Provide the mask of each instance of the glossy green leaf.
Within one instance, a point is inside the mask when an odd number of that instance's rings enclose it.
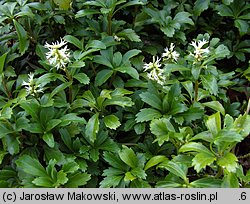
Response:
[[[159,155],[155,156],[151,158],[150,159],[146,164],[144,168],[145,171],[154,166],[155,166],[164,161],[167,161],[168,159],[166,156],[162,155]]]
[[[218,111],[223,115],[225,115],[225,110],[221,103],[217,101],[209,101],[211,102],[207,102],[203,103],[203,105],[213,109],[213,110]]]
[[[196,188],[220,188],[222,183],[223,182],[219,179],[212,177],[208,177],[204,178],[198,179],[190,183],[191,187]]]
[[[118,117],[114,115],[107,115],[109,116],[105,116],[103,119],[106,126],[107,127],[111,129],[117,129],[121,124]]]
[[[53,148],[55,144],[54,137],[52,133],[45,133],[42,138],[46,143],[49,147]]]
[[[188,143],[187,143],[182,146],[181,147],[179,150],[179,152],[195,152],[209,154],[212,156],[213,156],[213,153],[206,147],[202,144],[200,143],[194,142],[190,142]]]
[[[3,69],[5,64],[5,60],[8,53],[6,52],[5,54],[1,55],[0,60],[0,76],[3,72]]]
[[[161,98],[157,94],[149,92],[144,92],[140,94],[140,96],[142,100],[143,101],[148,104],[154,108],[159,109],[157,110],[162,110],[162,102]]]
[[[64,40],[65,40],[70,43],[74,45],[81,50],[83,50],[83,44],[79,39],[74,36],[70,35],[66,35],[65,37],[64,35]]]
[[[136,114],[136,122],[143,122],[150,121],[157,118],[159,118],[163,115],[160,112],[154,109],[150,108],[143,108],[145,109],[141,109],[139,113]]]
[[[14,25],[17,32],[18,37],[19,41],[19,50],[21,54],[21,55],[25,53],[25,52],[28,48],[29,44],[28,37],[27,33],[21,24],[14,19],[13,18]]]
[[[96,136],[99,131],[99,114],[97,113],[93,115],[89,120],[86,126],[85,135],[89,138],[91,142],[94,142],[96,140]]]
[[[136,168],[138,164],[138,159],[136,155],[132,149],[125,146],[123,146],[123,149],[118,152],[119,156],[124,163],[125,163],[132,168]]]
[[[203,153],[199,153],[194,157],[192,161],[192,165],[193,165],[195,170],[196,170],[198,174],[202,169],[211,164],[216,160],[216,156],[212,155],[214,154],[209,153],[201,152]]]
[[[81,84],[85,84],[83,85],[89,84],[90,80],[88,76],[84,73],[79,73],[73,76],[73,77],[78,80]]]
[[[237,164],[238,166],[237,161],[238,161],[237,157],[233,154],[229,152],[227,153],[220,158],[218,159],[217,164],[223,168],[224,168],[229,172],[236,172]]]
[[[207,9],[208,9],[210,2],[210,0],[196,0],[194,8],[194,14],[197,16],[199,16],[201,13],[202,12]]]
[[[108,69],[104,69],[97,73],[95,80],[95,84],[96,86],[100,86],[106,82],[112,75],[113,74],[113,70]]]
[[[42,176],[47,177],[47,174],[44,168],[38,160],[29,156],[30,155],[23,155],[17,159],[15,163],[16,163],[18,168],[22,169],[25,173],[30,174],[36,176]]]
[[[240,187],[238,179],[235,173],[229,173],[225,175],[223,179],[221,187],[224,188],[238,188]]]
[[[208,129],[213,135],[214,136],[216,136],[221,129],[221,120],[220,113],[218,112],[214,114],[210,116],[209,116],[206,122],[206,125]]]
[[[91,179],[91,175],[86,173],[75,173],[77,174],[69,175],[68,177],[68,181],[65,185],[66,188],[78,188],[79,186],[83,186],[87,184],[87,182]]]

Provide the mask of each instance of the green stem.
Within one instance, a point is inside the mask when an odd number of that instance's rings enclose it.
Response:
[[[246,113],[248,116],[250,109],[250,97],[248,100],[247,110],[246,108]]]
[[[69,87],[69,100],[71,104],[73,102],[73,98],[72,94],[73,90],[72,83],[73,85],[73,79],[71,75],[67,69],[67,68],[62,69],[65,71],[66,75],[67,79],[68,77],[69,82],[71,82],[71,85]]]
[[[240,156],[236,157],[239,159],[244,159],[250,157],[250,153]]]
[[[109,36],[113,35],[112,34],[112,15],[110,14],[109,13],[107,18],[108,22],[108,31],[107,31]]]
[[[195,88],[194,92],[195,90],[194,95],[194,102],[197,102],[198,100],[198,93],[199,83],[197,79],[195,82]]]

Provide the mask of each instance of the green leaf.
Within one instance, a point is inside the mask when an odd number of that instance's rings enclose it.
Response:
[[[55,95],[62,91],[68,87],[73,83],[71,82],[66,82],[61,84],[55,88],[54,89],[51,93],[50,95],[50,99],[51,98]]]
[[[165,162],[160,164],[159,167],[162,168],[166,168],[168,171],[184,180],[185,181],[187,181],[188,180],[186,175],[187,173],[187,166],[180,163],[176,163],[171,161],[167,162]]]
[[[77,174],[69,175],[68,177],[68,181],[65,185],[66,188],[77,188],[77,187],[86,185],[89,180],[91,179],[91,175],[86,173],[75,173]]]
[[[28,155],[23,155],[15,162],[18,168],[22,169],[25,173],[35,176],[39,176],[48,177],[47,173],[43,166],[42,166],[38,160],[33,158]]]
[[[160,112],[154,109],[150,108],[143,108],[145,109],[141,109],[139,113],[136,114],[136,121],[137,123],[141,122],[145,122],[150,121],[157,118],[159,118],[163,115]]]
[[[161,111],[162,109],[162,101],[160,97],[159,96],[159,95],[149,92],[144,92],[139,95],[142,100],[143,101],[154,108],[155,108]]]
[[[22,108],[23,108],[28,115],[32,115],[31,116],[35,121],[39,121],[38,113],[39,113],[40,108],[39,103],[35,100],[30,100],[26,101],[22,101],[20,105],[21,107]]]
[[[6,53],[1,56],[0,59],[0,75],[3,73],[3,69],[5,64],[5,60],[8,53],[7,51]]]
[[[95,49],[106,49],[106,45],[101,41],[97,40],[91,40],[91,42],[90,40],[86,46],[86,49],[92,48]]]
[[[194,8],[194,13],[196,16],[200,16],[201,12],[202,12],[207,9],[208,9],[210,2],[210,0],[196,0]]]
[[[191,187],[198,188],[220,188],[222,183],[223,182],[219,179],[217,179],[213,177],[206,177],[208,178],[204,178],[198,179],[190,183]]]
[[[19,145],[20,147],[20,143],[17,137],[12,135],[9,135],[5,136],[5,141],[7,145],[7,149],[9,153],[9,154],[14,155],[18,153],[19,153],[20,150]]]
[[[210,74],[206,75],[202,75],[201,77],[204,90],[205,89],[209,91],[211,93],[209,94],[217,95],[218,93],[218,88],[217,81],[214,75]]]
[[[25,53],[25,52],[28,48],[29,44],[28,37],[27,33],[20,23],[19,23],[14,19],[13,18],[14,25],[17,32],[18,37],[19,41],[19,50],[21,54],[21,55]]]
[[[41,176],[43,177],[38,177],[33,180],[32,183],[36,185],[36,186],[47,187],[53,187],[53,184],[51,179],[47,176],[46,177],[44,176],[45,177]]]
[[[179,150],[179,152],[196,152],[200,153],[209,154],[212,156],[213,156],[213,154],[207,147],[206,148],[203,144],[194,142],[191,142],[187,143],[182,146],[181,147]]]
[[[188,18],[192,15],[190,13],[186,12],[178,12],[174,18],[174,20],[173,18],[174,22],[177,22],[181,24],[188,24],[192,25],[194,24],[191,18]]]
[[[86,124],[87,123],[85,119],[76,115],[76,113],[68,113],[70,114],[66,114],[60,118],[61,122],[66,124],[75,122],[76,123],[82,123]]]
[[[81,50],[83,50],[84,49],[83,44],[79,39],[71,35],[65,35],[63,39],[68,42],[74,45]]]
[[[145,179],[146,179],[147,174],[146,174],[144,170],[139,167],[135,168],[131,170],[131,174],[135,176],[136,178]]]
[[[52,133],[45,133],[42,138],[46,143],[49,147],[53,148],[55,144],[54,139],[54,137]]]
[[[114,154],[110,152],[104,152],[104,160],[108,162],[109,164],[110,165],[118,169],[119,169],[123,170],[124,166],[124,164],[118,156],[117,154]]]
[[[139,54],[140,52],[141,54],[141,50],[136,49],[132,49],[132,50],[127,51],[123,56],[122,62],[125,63],[129,62],[130,58],[131,58]]]
[[[124,180],[125,182],[130,181],[132,181],[136,179],[136,177],[130,172],[126,172],[125,175]]]
[[[236,170],[238,164],[237,161],[238,161],[237,157],[233,154],[229,152],[227,153],[222,157],[218,159],[217,164],[223,168],[224,168],[229,172],[234,172],[235,174]]]
[[[118,128],[121,124],[118,117],[114,115],[107,115],[109,116],[105,116],[103,119],[106,127],[111,128],[109,129],[114,129],[114,130]]]
[[[76,13],[75,18],[80,18],[88,15],[99,14],[100,12],[98,10],[94,9],[82,9],[84,10],[80,10]]]
[[[250,115],[244,114],[245,115],[240,115],[239,117],[235,119],[234,126],[234,130],[235,128],[237,132],[238,132],[244,137],[248,136],[250,132]]]
[[[234,17],[234,14],[232,9],[228,6],[221,4],[217,6],[216,5],[216,10],[217,10],[219,15],[223,16]]]
[[[192,162],[192,166],[193,164],[194,168],[197,172],[198,173],[204,168],[208,165],[212,164],[216,159],[216,158],[213,154],[209,153],[201,152],[203,153],[199,153],[193,158]]]
[[[208,129],[213,135],[214,136],[216,136],[221,129],[221,120],[220,113],[218,112],[208,117],[208,119],[206,121],[206,125]]]
[[[91,142],[94,142],[96,140],[96,136],[99,131],[99,113],[97,113],[93,115],[89,120],[86,126],[85,133],[85,135],[89,138]]]
[[[97,73],[95,80],[95,84],[96,86],[100,86],[106,82],[112,75],[113,74],[113,70],[108,69],[104,69]]]
[[[120,32],[116,34],[118,35],[116,36],[127,38],[131,41],[136,42],[141,42],[141,39],[140,38],[133,29],[125,29]]]
[[[90,80],[88,76],[84,73],[79,73],[73,76],[73,78],[77,79],[80,83],[85,84],[83,85],[89,84]]]
[[[66,183],[67,183],[68,180],[67,175],[64,171],[63,173],[63,170],[60,170],[57,174],[57,179],[55,183],[52,185],[55,187],[61,186],[62,185]]]
[[[118,154],[122,161],[132,168],[136,168],[138,165],[138,159],[136,155],[132,149],[125,146],[123,146],[122,150],[119,151]]]
[[[105,177],[100,183],[100,188],[109,188],[118,186],[121,181],[124,177],[123,175],[111,175],[113,176]],[[105,172],[107,170],[104,170],[104,174]]]
[[[129,75],[133,78],[139,80],[139,75],[136,69],[130,66],[122,66],[117,68],[114,70],[121,72],[121,73],[125,73]]]
[[[213,109],[214,110],[220,112],[224,117],[225,113],[225,110],[221,103],[217,101],[209,101],[211,102],[206,102],[201,105],[203,105]]]
[[[48,121],[46,125],[46,131],[49,132],[50,131],[62,122],[60,119],[53,119],[49,121]]]
[[[169,132],[175,132],[175,130],[173,126],[169,120],[170,119],[162,118],[160,119],[156,119],[151,122],[150,126],[150,130],[154,135],[159,136],[159,137],[164,136],[169,134]]]
[[[154,166],[159,164],[160,163],[165,162],[163,161],[168,161],[168,158],[166,156],[162,155],[159,155],[155,156],[151,158],[150,159],[146,164],[144,168],[145,171]]]
[[[237,27],[239,29],[240,35],[243,35],[248,33],[249,28],[249,24],[248,22],[244,20],[237,19],[233,22],[235,23],[235,27]]]
[[[57,4],[58,5],[60,9],[67,10],[71,7],[72,0],[53,0],[55,4]]]
[[[239,188],[240,186],[239,184],[241,183],[239,182],[236,174],[234,173],[229,173],[225,175],[223,179],[223,181],[221,187],[224,188]]]
[[[229,143],[239,142],[243,140],[243,136],[238,133],[232,130],[221,130],[217,135],[214,140],[214,144],[219,145],[226,145],[226,143],[227,143],[231,144]]]

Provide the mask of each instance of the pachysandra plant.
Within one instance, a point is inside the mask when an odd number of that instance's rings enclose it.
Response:
[[[109,188],[113,187],[144,188],[189,188],[250,187],[249,153],[250,115],[250,94],[249,42],[248,38],[250,26],[249,22],[250,2],[246,0],[202,1],[183,1],[111,0],[85,1],[81,0],[45,0],[41,1],[27,0],[0,0],[0,188],[35,188],[39,187],[54,188]]]

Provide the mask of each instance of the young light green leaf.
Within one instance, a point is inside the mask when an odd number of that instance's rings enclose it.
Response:
[[[201,152],[203,153],[199,153],[193,158],[192,162],[192,166],[193,164],[194,168],[197,172],[198,174],[201,170],[202,169],[206,167],[206,166],[211,164],[216,160],[216,156],[210,153],[209,153]]]
[[[187,143],[182,146],[181,147],[179,150],[179,152],[195,152],[209,154],[212,156],[213,156],[213,153],[206,147],[202,144],[200,143],[194,142],[190,142],[188,143]]]
[[[206,122],[206,125],[208,129],[213,135],[214,136],[216,136],[221,129],[221,120],[220,113],[218,112],[214,114],[210,116],[209,116]]]
[[[238,180],[237,175],[235,173],[229,172],[231,173],[226,174],[223,179],[222,183],[221,188],[238,188],[240,187],[239,183],[240,184]]]
[[[237,166],[238,166],[237,161],[238,161],[237,157],[233,154],[229,152],[227,153],[222,157],[218,159],[217,164],[223,168],[224,168],[229,172],[234,172],[235,174],[236,170]]]
[[[114,130],[118,128],[121,124],[118,117],[112,114],[112,115],[105,116],[103,119],[104,121],[105,126],[111,129],[115,129]]]

